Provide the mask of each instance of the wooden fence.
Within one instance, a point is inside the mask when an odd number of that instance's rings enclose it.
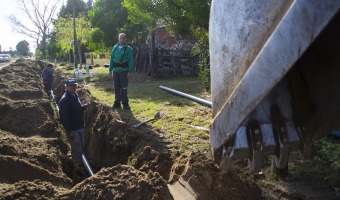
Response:
[[[199,72],[199,68],[198,64],[199,60],[199,54],[193,56],[190,51],[184,50],[168,50],[160,49],[162,50],[157,50],[152,54],[146,48],[141,51],[136,53],[135,58],[135,69],[136,73],[142,73],[147,74],[151,76],[198,76]],[[94,57],[91,55],[87,55],[86,60],[88,64],[94,65],[98,64],[101,66],[108,66],[109,60],[107,57],[102,58],[98,57]]]
[[[136,72],[142,73],[146,73],[153,76],[198,76],[199,70],[198,61],[199,63],[199,54],[192,56],[190,51],[180,50],[156,50],[153,55],[146,53],[141,53],[136,55],[135,66]]]

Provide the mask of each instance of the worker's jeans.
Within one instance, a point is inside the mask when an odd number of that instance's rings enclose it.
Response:
[[[73,138],[69,138],[71,147],[71,151],[72,159],[76,164],[81,165],[82,163],[82,156],[84,149],[85,142],[84,139],[84,128],[82,128],[80,129],[75,131],[71,131],[69,134],[69,135],[73,135]]]
[[[51,95],[52,83],[53,82],[47,81],[43,81],[45,91],[48,95],[49,97]]]
[[[120,103],[121,101],[124,106],[128,106],[129,104],[127,94],[128,81],[127,77],[128,71],[125,71],[121,72],[113,72],[113,80],[115,92],[115,98],[114,105],[116,106],[120,105]]]

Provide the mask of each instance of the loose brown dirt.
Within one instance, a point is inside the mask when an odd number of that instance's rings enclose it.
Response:
[[[70,156],[68,141],[58,120],[54,102],[50,100],[44,92],[40,75],[45,63],[21,59],[0,70],[0,199],[169,199],[187,199],[180,196],[175,195],[168,189],[177,184],[188,186],[191,194],[196,199],[300,199],[335,199],[335,193],[326,186],[323,190],[311,189],[310,184],[306,183],[304,191],[300,191],[301,185],[293,187],[267,183],[269,171],[261,174],[252,174],[247,168],[247,164],[242,161],[236,162],[233,172],[227,174],[221,172],[211,159],[195,151],[185,156],[178,153],[167,153],[166,146],[159,133],[149,130],[135,129],[121,120],[116,112],[108,106],[101,104],[84,88],[80,88],[78,92],[83,103],[90,103],[89,107],[85,113],[86,131],[85,135],[86,145],[86,155],[95,175],[87,178],[77,176],[74,172],[74,168]],[[65,77],[57,71],[53,85],[57,102],[62,94]],[[310,191],[314,191],[312,195],[305,195]]]

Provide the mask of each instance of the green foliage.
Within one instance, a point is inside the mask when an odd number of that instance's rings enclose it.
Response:
[[[65,17],[59,17],[56,24],[56,35],[57,43],[61,48],[62,50],[66,51],[70,51],[73,47],[70,42],[73,40],[73,18],[69,16]],[[82,45],[87,44],[88,40],[91,30],[91,25],[86,16],[82,15],[78,15],[80,16],[76,18],[76,27],[77,43],[78,45]]]
[[[142,24],[146,26],[151,30],[156,27],[155,26],[156,18],[153,17],[157,15],[155,12],[157,12],[156,5],[152,1],[148,0],[125,0],[123,1],[123,5],[128,11],[128,18],[132,23],[137,24]]]
[[[122,7],[122,0],[95,0],[92,10],[89,11],[88,15],[90,19],[92,26],[100,29],[104,34],[102,39],[104,43],[107,47],[112,47],[117,41],[119,30],[125,26],[128,22],[127,17],[127,13],[126,9]]]
[[[38,48],[35,52],[35,58],[40,59],[42,58],[42,53]]]
[[[78,44],[83,45],[87,44],[90,34],[92,27],[90,22],[86,16],[84,15],[79,15],[76,19],[76,26],[77,42]]]
[[[123,5],[127,8],[130,20],[134,23],[139,23],[147,25],[152,26],[152,29],[156,28],[156,24],[159,25],[165,25],[171,27],[181,34],[185,36],[192,36],[192,31],[198,28],[208,31],[209,22],[210,8],[211,0],[164,0],[160,1],[142,0],[124,0]]]
[[[330,163],[329,168],[332,170],[333,174],[331,182],[338,187],[340,187],[340,141],[335,139],[329,138],[323,138],[319,140],[314,143],[316,151],[320,156],[322,158],[329,161]]]
[[[99,29],[97,27],[93,29],[90,34],[89,41],[88,45],[90,50],[95,53],[105,53],[107,50],[104,43],[103,39],[104,35],[104,32]]]
[[[194,32],[195,37],[198,38],[198,43],[196,43],[194,47],[193,54],[199,54],[200,56],[200,60],[198,64],[200,68],[199,76],[203,83],[204,87],[206,91],[210,91],[210,84],[211,80],[210,71],[210,62],[209,57],[210,59],[209,52],[209,40],[208,31],[202,30],[197,28]]]
[[[91,38],[92,42],[97,43],[101,43],[103,42],[102,38],[104,37],[104,32],[102,31],[97,27],[93,29],[91,33]]]
[[[179,33],[185,36],[190,36],[193,31],[199,28],[199,29],[207,31],[209,26],[209,22],[210,8],[211,0],[185,0],[187,1],[180,0],[164,0],[166,10],[163,11],[168,13],[168,16],[166,20],[173,24],[175,29]]]
[[[25,40],[23,40],[19,42],[16,46],[16,48],[17,52],[18,52],[23,56],[27,56],[29,52],[29,43]]]
[[[333,139],[328,138],[324,138],[315,142],[315,146],[317,151],[320,155],[323,158],[331,161],[332,162],[330,167],[334,168],[335,170],[340,171],[340,142]]]
[[[336,188],[340,188],[340,141],[336,139],[329,137],[324,137],[314,142],[313,146],[313,150],[312,157],[306,160],[300,160],[297,158],[301,157],[296,153],[295,155],[292,151],[290,154],[290,159],[295,157],[295,160],[299,160],[298,162],[293,162],[289,163],[289,169],[290,173],[297,173],[301,179],[311,181],[318,187],[324,186],[326,181]]]
[[[144,10],[148,10],[149,6],[150,8],[152,4],[152,2],[147,0],[142,0],[138,1],[138,7],[136,0],[124,0],[123,3],[124,7],[128,9],[128,14],[129,14],[128,18],[134,23],[136,24],[148,22],[152,22],[153,20],[152,16],[150,12],[141,12],[140,6]]]
[[[72,45],[70,43],[72,39],[73,41],[73,30],[72,19],[69,17],[66,18],[60,17],[57,22],[56,25],[56,37],[58,45],[60,46],[62,50],[66,51],[70,51],[72,49]]]
[[[60,47],[61,46],[58,46],[56,39],[56,33],[54,30],[49,36],[50,38],[49,43],[47,47],[48,55],[48,57],[50,61],[54,61],[54,59],[59,59],[64,58],[64,54],[62,54],[63,52]]]
[[[62,6],[59,13],[59,17],[64,17],[64,18],[68,16],[73,16],[73,1],[74,1],[75,5],[75,15],[76,17],[80,15],[81,14],[86,14],[89,9],[91,8],[89,4],[87,4],[82,0],[71,0],[67,0],[65,5]]]

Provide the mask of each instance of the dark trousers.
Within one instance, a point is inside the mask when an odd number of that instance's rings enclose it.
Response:
[[[48,95],[49,97],[51,95],[52,83],[52,82],[47,81],[43,81],[44,86],[45,90],[45,91]]]
[[[127,93],[128,81],[127,76],[128,72],[126,71],[122,71],[124,72],[113,72],[113,78],[115,93],[115,98],[114,105],[120,105],[120,101],[124,106],[128,106],[129,101],[128,100]]]
[[[71,147],[71,153],[72,159],[76,164],[81,165],[82,163],[82,155],[84,151],[85,142],[84,139],[84,128],[82,128],[80,129],[75,131],[71,131],[69,134],[73,136],[73,137],[69,139]]]

